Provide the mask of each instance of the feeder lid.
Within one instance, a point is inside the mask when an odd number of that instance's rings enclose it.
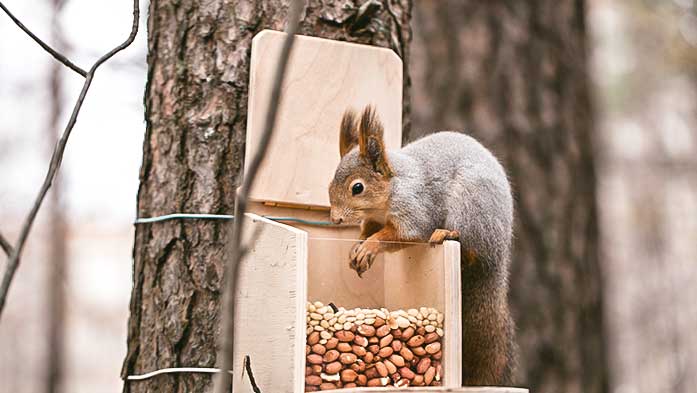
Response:
[[[305,36],[297,36],[287,69],[275,130],[264,161],[259,170],[250,198],[255,201],[310,207],[329,207],[328,187],[339,160],[339,125],[344,112],[349,106],[360,112],[366,105],[373,104],[384,125],[386,146],[393,149],[401,147],[402,121],[402,61],[393,51],[388,49]],[[262,135],[269,98],[273,84],[278,59],[286,34],[265,29],[254,37],[252,47],[245,159],[245,171]]]

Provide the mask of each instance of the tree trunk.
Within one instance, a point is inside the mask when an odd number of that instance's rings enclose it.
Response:
[[[607,364],[603,329],[602,286],[599,267],[595,168],[593,145],[593,119],[588,85],[585,13],[583,1],[562,1],[490,2],[453,0],[445,2],[416,2],[414,10],[414,45],[412,49],[412,139],[425,133],[445,129],[465,130],[494,150],[506,167],[515,191],[517,211],[510,300],[518,328],[518,340],[521,350],[518,383],[529,386],[536,393],[592,393],[608,391]]]
[[[178,212],[232,214],[236,186],[240,180],[244,149],[251,40],[255,34],[265,28],[280,30],[285,28],[288,0],[274,0],[201,2],[192,0],[171,1],[153,0],[150,4],[148,24],[148,59],[149,75],[145,93],[146,127],[137,211],[139,218]],[[128,330],[128,351],[122,370],[123,377],[169,367],[216,367],[215,346],[219,320],[219,306],[225,236],[224,225],[221,221],[189,220],[175,220],[137,226],[135,235],[133,285]],[[310,0],[301,23],[301,34],[389,47],[405,58],[405,94],[408,87],[406,68],[410,33],[410,0],[371,1],[377,7],[367,6],[356,17],[359,4]],[[158,376],[150,380],[124,382],[124,392],[203,392],[211,386],[212,377],[207,374],[181,373]]]

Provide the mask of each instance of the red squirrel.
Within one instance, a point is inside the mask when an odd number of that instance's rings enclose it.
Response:
[[[428,242],[438,244],[448,239],[459,240],[461,247],[462,298],[462,376],[464,386],[511,384],[518,350],[514,340],[514,324],[508,307],[508,270],[512,242],[513,200],[510,186],[503,168],[493,154],[472,137],[457,132],[438,132],[413,142],[398,150],[385,150],[383,138],[383,126],[373,108],[368,105],[359,117],[353,110],[346,110],[340,125],[340,161],[329,189],[331,220],[335,223],[360,223],[362,240],[355,245],[349,255],[350,265],[360,276],[369,269],[378,253],[394,251],[400,246],[390,242]]]

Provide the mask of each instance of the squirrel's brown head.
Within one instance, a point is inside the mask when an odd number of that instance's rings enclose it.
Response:
[[[379,223],[383,221],[388,208],[390,192],[390,180],[394,175],[393,171],[388,162],[383,139],[383,127],[372,106],[367,106],[358,119],[354,110],[349,109],[344,113],[340,128],[340,151],[341,159],[329,188],[329,193],[331,208],[331,220],[335,223],[359,223],[367,218],[371,218]]]

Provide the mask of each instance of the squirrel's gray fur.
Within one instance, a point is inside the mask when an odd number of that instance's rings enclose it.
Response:
[[[388,151],[388,160],[395,173],[391,181],[390,213],[399,224],[399,228],[410,231],[406,238],[428,239],[435,229],[442,228],[459,231],[462,257],[463,355],[463,384],[511,384],[516,360],[517,347],[514,342],[514,325],[508,310],[508,272],[512,240],[513,214],[513,200],[509,182],[502,166],[491,152],[470,136],[453,132],[440,132],[416,141],[397,151]],[[494,372],[490,373],[480,369],[473,373],[468,368],[487,368],[481,362],[486,359],[468,359],[475,351],[487,349],[480,346],[490,347],[491,355],[480,355],[491,361],[494,357],[505,356],[502,373]],[[466,256],[473,251],[476,255],[476,263],[466,262]]]
[[[460,235],[461,251],[463,334],[463,385],[502,385],[511,384],[515,367],[517,348],[514,341],[514,325],[508,307],[508,270],[511,250],[513,218],[513,200],[510,186],[504,169],[492,153],[472,137],[456,132],[437,132],[411,143],[400,150],[387,150],[387,160],[393,172],[390,182],[389,206],[386,217],[399,231],[399,238],[426,241],[436,229],[457,230]],[[344,156],[335,174],[335,182],[339,184],[352,175],[363,159],[355,148]]]

